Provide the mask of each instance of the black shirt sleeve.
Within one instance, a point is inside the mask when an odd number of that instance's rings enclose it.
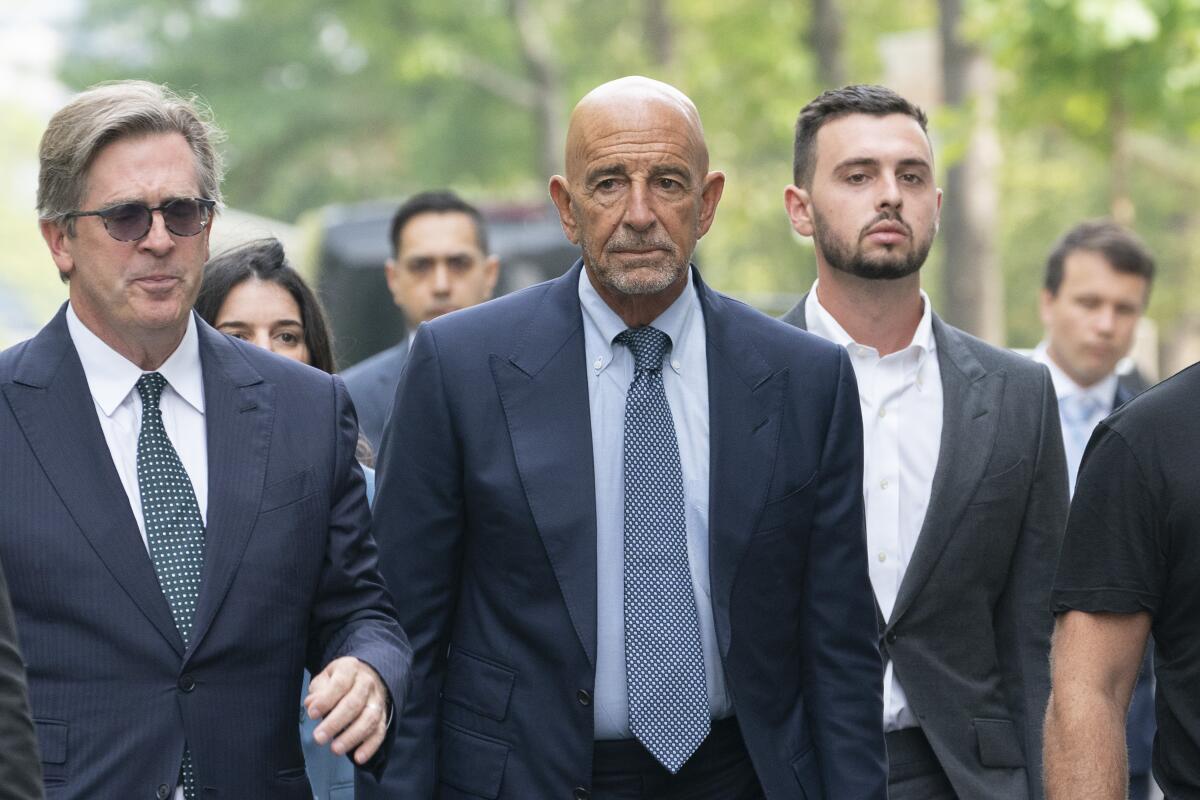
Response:
[[[1157,612],[1167,575],[1163,537],[1167,530],[1160,500],[1163,488],[1150,481],[1138,457],[1153,457],[1153,453],[1138,453],[1120,433],[1103,423],[1096,430],[1084,456],[1071,508],[1051,599],[1054,614],[1071,610],[1124,613]]]

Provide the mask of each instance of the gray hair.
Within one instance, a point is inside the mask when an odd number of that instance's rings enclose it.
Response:
[[[121,138],[163,133],[180,133],[193,151],[201,196],[219,202],[223,167],[216,145],[224,136],[212,120],[211,112],[197,96],[183,98],[165,86],[143,81],[102,82],[84,91],[53,116],[41,140],[37,210],[42,221],[61,221],[71,212],[79,210],[87,189],[87,174],[94,159],[105,146]],[[67,219],[67,232],[73,236],[73,219]]]

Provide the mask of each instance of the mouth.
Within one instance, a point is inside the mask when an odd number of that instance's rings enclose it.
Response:
[[[149,275],[133,279],[133,283],[146,291],[153,293],[160,293],[169,291],[177,286],[181,281],[180,277],[169,275]]]
[[[909,238],[908,229],[901,223],[889,220],[883,220],[868,228],[864,237],[875,242],[888,245],[901,243]]]

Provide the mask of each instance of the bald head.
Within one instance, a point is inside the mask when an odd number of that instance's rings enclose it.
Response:
[[[598,144],[603,147],[623,132],[640,131],[648,133],[656,130],[673,132],[676,137],[681,134],[689,150],[689,160],[700,174],[708,172],[709,159],[702,126],[696,106],[686,95],[671,85],[641,76],[628,76],[602,84],[585,95],[575,107],[570,118],[565,151],[565,166],[568,180],[575,181],[589,151]]]
[[[566,146],[566,175],[552,176],[549,188],[567,237],[582,248],[584,265],[593,286],[631,328],[648,324],[680,294],[687,282],[689,262],[697,242],[709,230],[723,189],[724,174],[708,171],[708,154],[696,105],[674,87],[644,77],[629,77],[606,83],[589,92],[577,105],[571,117]]]

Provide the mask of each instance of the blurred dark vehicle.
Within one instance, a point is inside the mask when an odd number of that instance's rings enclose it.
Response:
[[[374,201],[326,207],[317,212],[317,241],[311,251],[314,261],[308,276],[314,280],[328,312],[334,332],[337,363],[341,370],[400,341],[406,332],[399,310],[395,307],[385,282],[384,263],[392,255],[388,235],[391,218],[401,201]],[[579,258],[579,249],[566,239],[553,206],[548,204],[479,204],[487,224],[490,250],[499,256],[501,264],[496,296],[561,275]]]

